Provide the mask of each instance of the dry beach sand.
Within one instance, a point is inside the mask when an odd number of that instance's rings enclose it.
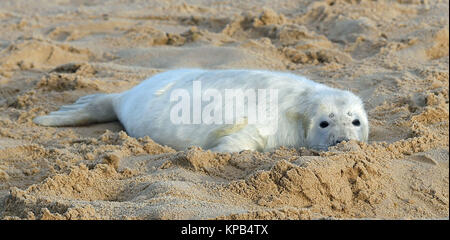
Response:
[[[0,1],[0,219],[356,219],[445,219],[449,217],[449,2],[445,0],[330,0],[322,1],[300,0],[209,1],[205,0],[126,1],[76,0]],[[267,69],[293,72],[337,88],[350,90],[363,98],[369,115],[371,130],[369,144],[350,141],[331,148],[328,152],[282,148],[270,153],[248,152],[226,154],[212,153],[195,147],[179,152],[155,142],[148,137],[139,139],[129,137],[118,122],[79,127],[44,127],[33,124],[32,119],[75,101],[78,97],[99,92],[119,92],[130,88],[153,74],[181,67],[222,69],[239,68]]]

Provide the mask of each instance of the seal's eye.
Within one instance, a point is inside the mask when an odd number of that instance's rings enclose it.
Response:
[[[321,122],[320,122],[319,126],[322,128],[327,128],[325,127],[329,126],[329,123],[327,121],[323,121]]]
[[[354,119],[356,120],[353,120],[352,124],[355,126],[360,126],[360,121],[358,119]]]

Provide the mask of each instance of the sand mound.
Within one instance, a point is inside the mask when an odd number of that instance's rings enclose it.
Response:
[[[91,52],[66,45],[55,45],[50,42],[39,40],[31,39],[29,40],[25,40],[17,44],[13,44],[9,46],[0,53],[0,62],[2,63],[1,67],[6,68],[11,68],[15,69],[18,68],[24,70],[36,68],[39,69],[51,66],[55,66],[64,63],[82,61],[86,61],[93,57]]]
[[[70,3],[55,3],[46,0],[33,2],[18,0],[17,6],[0,1],[0,22],[3,30],[0,34],[0,217],[4,219],[328,219],[366,218],[411,219],[448,218],[449,200],[449,138],[448,1],[288,1],[280,0],[267,2],[264,6],[249,2],[212,2],[206,5],[200,1],[148,2],[114,1],[91,3],[76,7]],[[280,149],[267,153],[245,151],[238,153],[213,153],[194,146],[184,151],[175,151],[148,138],[130,138],[118,121],[88,126],[54,128],[37,126],[31,120],[36,116],[45,114],[88,94],[119,92],[130,88],[149,76],[166,70],[181,67],[216,68],[251,68],[290,71],[337,88],[351,90],[363,99],[370,118],[370,143],[344,142],[323,152],[304,149]]]
[[[298,151],[286,149],[264,154],[247,152],[231,154],[218,154],[196,148],[192,148],[186,152],[171,153],[133,157],[108,156],[103,164],[97,164],[90,168],[85,165],[71,167],[68,173],[58,174],[30,187],[24,191],[14,187],[6,200],[5,212],[23,218],[56,219],[89,219],[93,218],[136,219],[176,219],[197,218],[228,218],[232,219],[261,218],[300,218],[305,219],[321,217],[353,218],[358,217],[402,217],[403,208],[410,208],[413,202],[432,201],[435,208],[420,208],[421,214],[430,217],[437,217],[445,212],[448,199],[443,188],[439,185],[426,189],[427,184],[446,176],[445,170],[430,170],[448,164],[448,150],[434,151],[416,155],[416,141],[412,140],[399,144],[367,146],[352,142],[337,147],[334,152],[325,153],[320,156],[304,156]],[[416,195],[408,196],[400,202],[391,202],[398,194],[399,189],[397,184],[415,188]],[[414,171],[404,171],[411,167],[411,162],[420,163],[436,175],[418,174]],[[412,153],[407,159],[392,160],[403,155],[399,151]],[[395,179],[401,170],[403,179]],[[398,212],[398,216],[390,216],[391,211]],[[372,210],[364,215],[359,214],[368,209]],[[181,207],[189,203],[189,208]],[[411,179],[412,183],[402,180]],[[152,146],[160,149],[161,145]]]

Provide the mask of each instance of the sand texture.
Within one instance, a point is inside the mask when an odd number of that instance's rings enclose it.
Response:
[[[13,0],[0,2],[0,219],[324,219],[445,219],[449,216],[449,2],[445,0],[327,0],[323,1],[297,0],[212,1],[200,0],[133,1],[123,0]],[[147,137],[138,139],[128,136],[119,122],[115,122],[79,127],[42,127],[31,122],[34,117],[48,113],[87,94],[120,92],[159,72],[180,67],[220,69],[242,68],[287,71],[303,75],[329,86],[352,91],[363,99],[369,116],[371,130],[369,143],[348,142],[339,144],[325,152],[283,148],[267,153],[245,151],[231,154],[212,153],[194,146],[185,151],[176,151]]]

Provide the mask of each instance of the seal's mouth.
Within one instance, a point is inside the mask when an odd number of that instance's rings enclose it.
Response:
[[[337,140],[336,140],[329,144],[322,144],[314,145],[310,145],[309,148],[317,150],[326,151],[327,151],[329,147],[335,146],[344,141],[348,142],[350,140],[346,138],[341,138]]]
[[[316,150],[324,151],[328,150],[329,146],[330,147],[334,145],[310,145],[309,148]]]

